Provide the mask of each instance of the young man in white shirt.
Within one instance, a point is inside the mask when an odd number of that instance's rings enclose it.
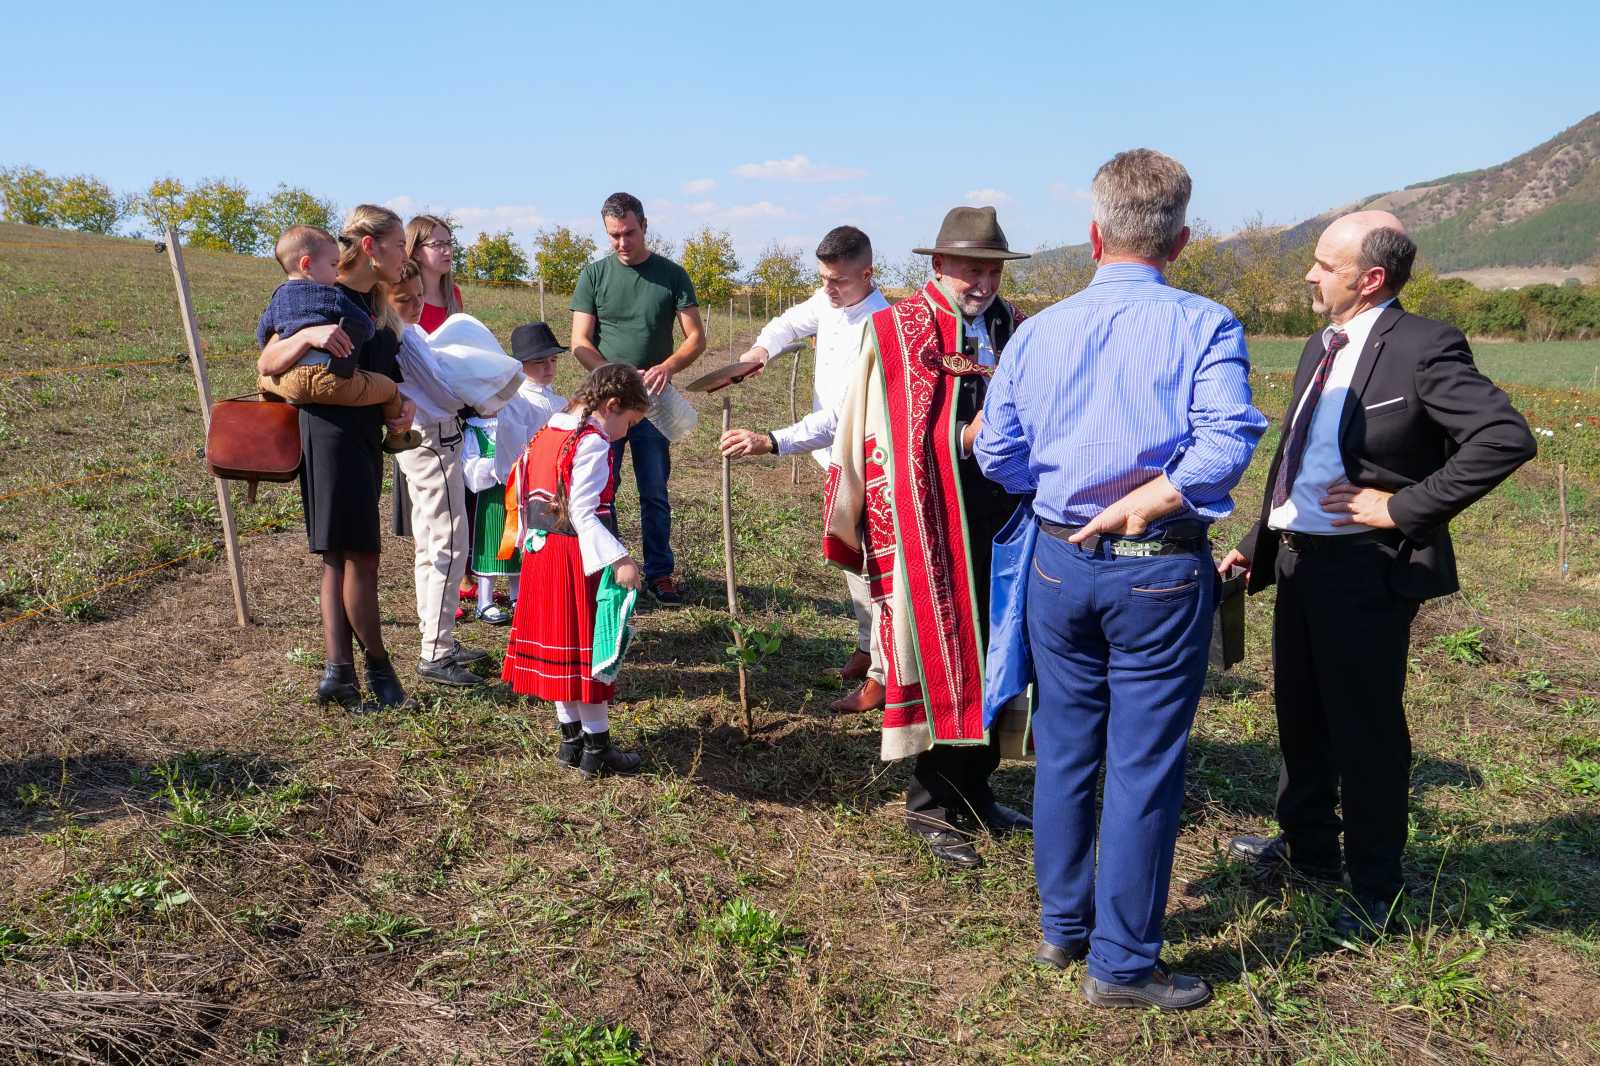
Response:
[[[871,244],[866,234],[853,226],[840,226],[827,233],[816,249],[821,287],[812,297],[769,322],[742,358],[765,363],[808,336],[817,338],[812,412],[792,425],[768,431],[730,428],[720,440],[723,455],[733,458],[764,454],[790,455],[808,450],[824,472],[828,467],[840,407],[861,351],[863,334],[872,314],[890,306],[874,283]],[[829,706],[840,714],[880,709],[884,703],[883,666],[877,648],[876,615],[864,576],[847,572],[846,578],[858,624],[858,648],[841,672],[845,680],[861,680],[859,688]]]

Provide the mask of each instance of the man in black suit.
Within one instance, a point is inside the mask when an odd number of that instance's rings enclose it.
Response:
[[[1416,248],[1395,216],[1366,210],[1338,218],[1321,236],[1309,274],[1314,308],[1332,323],[1306,343],[1259,519],[1220,567],[1246,566],[1249,593],[1277,583],[1273,633],[1274,690],[1283,760],[1276,807],[1281,837],[1236,836],[1228,849],[1234,858],[1335,881],[1341,874],[1340,833],[1351,894],[1335,922],[1346,938],[1382,932],[1403,886],[1401,858],[1406,838],[1411,745],[1402,703],[1412,621],[1422,600],[1458,591],[1458,582],[1448,523],[1536,453],[1526,423],[1503,392],[1476,369],[1466,338],[1453,326],[1408,314],[1395,299],[1411,273]]]

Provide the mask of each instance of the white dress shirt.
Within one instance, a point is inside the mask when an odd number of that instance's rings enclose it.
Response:
[[[1376,320],[1392,299],[1360,313],[1340,326],[1329,325],[1322,333],[1324,350],[1334,332],[1343,330],[1349,341],[1335,356],[1324,389],[1314,411],[1301,464],[1288,499],[1269,513],[1268,528],[1320,535],[1347,535],[1365,532],[1368,528],[1359,524],[1333,526],[1336,515],[1323,510],[1320,501],[1332,485],[1348,480],[1338,439],[1340,420],[1354,372]],[[1298,419],[1305,401],[1304,394],[1295,412]],[[1292,431],[1292,419],[1283,428],[1284,434]]]
[[[816,362],[814,377],[812,413],[792,425],[772,431],[781,456],[810,450],[815,461],[825,470],[831,461],[830,449],[837,428],[838,412],[862,349],[863,335],[872,314],[890,305],[876,287],[861,302],[844,308],[833,308],[824,289],[819,289],[812,297],[770,321],[757,337],[756,344],[772,356],[805,337],[816,336]]]

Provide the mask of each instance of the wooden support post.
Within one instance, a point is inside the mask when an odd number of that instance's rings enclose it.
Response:
[[[731,460],[724,454],[721,469],[721,508],[727,606],[731,623],[738,619],[731,504]],[[744,719],[747,738],[753,735],[753,718],[749,694],[747,669],[741,657],[738,663],[739,702]],[[732,408],[731,397],[725,391],[722,408],[722,431],[725,435],[732,426]],[[744,644],[742,634],[736,626],[730,626],[735,646],[742,651]]]
[[[729,353],[730,359],[735,355],[736,339],[734,294],[730,291],[729,300],[729,321],[730,325],[729,344]]]
[[[209,432],[211,397],[207,371],[193,306],[191,291],[182,256],[178,231],[169,225],[166,230],[166,245],[174,277],[180,313],[195,379],[204,429]],[[225,549],[231,577],[238,626],[244,627],[251,623],[236,524],[230,493],[224,481],[216,477],[215,484],[224,537]]]
[[[798,421],[797,396],[797,385],[798,369],[803,349],[794,351],[794,357],[792,361],[789,385],[789,412],[791,425]],[[791,486],[798,486],[799,454],[791,456]]]
[[[540,321],[547,321],[546,312],[545,289],[545,281],[541,272],[538,277]]]
[[[1569,518],[1567,500],[1566,465],[1562,462],[1558,467],[1558,490],[1560,517],[1558,548],[1558,575],[1562,581],[1568,580],[1570,575],[1568,558]]]

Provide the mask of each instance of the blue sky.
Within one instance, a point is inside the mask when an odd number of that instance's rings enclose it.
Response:
[[[1364,195],[1507,159],[1600,109],[1600,4],[1399,3],[1394,5],[970,3],[785,5],[592,3],[564,5],[378,4],[35,5],[7,22],[7,91],[0,100],[0,165],[31,164],[55,173],[92,172],[121,190],[141,189],[157,176],[237,178],[262,194],[285,181],[348,205],[367,200],[453,211],[469,230],[511,227],[521,236],[559,222],[602,236],[596,212],[605,194],[623,188],[642,196],[655,230],[677,239],[705,224],[730,231],[745,262],[774,238],[808,249],[833,224],[861,224],[890,259],[932,239],[944,210],[958,203],[994,203],[1014,248],[1083,241],[1094,169],[1117,150],[1144,144],[1178,156],[1196,179],[1191,214],[1226,232],[1258,213],[1269,222],[1289,223]]]

